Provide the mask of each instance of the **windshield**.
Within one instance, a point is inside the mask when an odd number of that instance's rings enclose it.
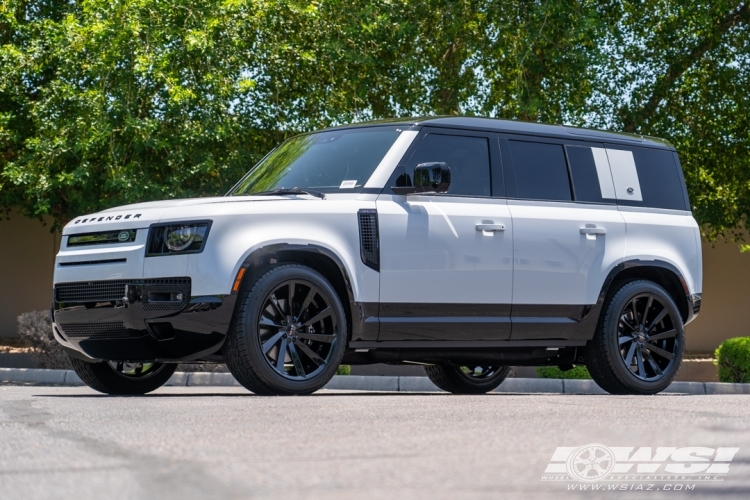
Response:
[[[401,133],[401,129],[394,127],[373,127],[316,133],[294,137],[286,141],[253,168],[248,173],[229,194],[235,196],[246,195],[279,189],[299,188],[327,192],[344,192],[359,191],[369,178]]]

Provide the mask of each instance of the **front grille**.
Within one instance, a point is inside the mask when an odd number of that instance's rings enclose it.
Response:
[[[110,231],[78,234],[69,236],[67,240],[67,247],[84,246],[91,245],[131,243],[135,241],[137,232],[136,230],[112,230]]]
[[[377,211],[373,209],[362,209],[358,211],[360,237],[361,257],[363,263],[374,270],[379,271],[379,240]]]
[[[99,302],[122,300],[125,292],[125,285],[131,282],[127,280],[108,280],[104,281],[94,281],[59,284],[55,286],[55,296],[58,303],[76,303]]]
[[[58,325],[66,336],[70,338],[89,338],[102,339],[125,338],[131,337],[130,333],[124,326],[123,322],[103,322],[99,323],[66,323]]]
[[[64,283],[55,286],[55,297],[57,302],[66,304],[122,301],[125,294],[126,285],[134,288],[130,290],[140,290],[140,300],[144,303],[143,307],[145,311],[172,310],[181,310],[189,303],[191,294],[191,278],[155,278],[154,279],[132,280],[113,280]],[[183,297],[181,301],[148,301],[149,293],[172,293],[177,294],[182,293]],[[137,301],[138,297],[129,292],[130,300]]]

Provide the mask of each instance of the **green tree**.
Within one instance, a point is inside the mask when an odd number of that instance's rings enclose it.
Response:
[[[354,121],[422,114],[473,114],[597,127],[667,137],[680,152],[696,216],[709,238],[731,233],[739,238],[750,210],[750,138],[748,134],[750,73],[749,5],[745,0],[704,0],[506,0],[114,0],[0,0],[0,207],[17,207],[33,217],[51,213],[59,225],[74,216],[133,201],[222,193],[279,141],[298,132]]]

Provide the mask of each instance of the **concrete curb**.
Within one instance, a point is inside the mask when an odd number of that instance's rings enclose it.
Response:
[[[426,377],[403,376],[399,377],[387,376],[335,376],[324,388],[334,390],[383,392],[443,392]],[[592,380],[580,380],[508,378],[494,391],[500,393],[537,393],[595,395],[608,394]],[[84,385],[73,370],[56,370],[13,368],[0,368],[0,383],[22,385],[77,386]],[[674,382],[663,392],[670,394],[707,395],[750,394],[750,384],[740,384],[709,382]],[[239,387],[240,385],[230,373],[184,372],[176,372],[165,385],[169,386],[198,387]]]

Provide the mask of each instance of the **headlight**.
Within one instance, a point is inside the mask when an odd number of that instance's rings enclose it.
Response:
[[[179,254],[198,253],[202,251],[211,225],[210,221],[204,221],[202,222],[194,222],[176,223],[155,225],[150,228],[146,255],[151,256],[175,254]]]

